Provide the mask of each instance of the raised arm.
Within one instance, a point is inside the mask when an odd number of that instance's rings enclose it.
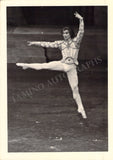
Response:
[[[84,34],[84,21],[82,16],[76,12],[75,14],[74,12],[75,17],[79,19],[79,30],[76,37],[74,39],[79,46],[80,44]]]
[[[28,46],[34,45],[43,47],[48,48],[59,48],[60,46],[60,42],[58,41],[51,42],[39,41],[28,41]]]

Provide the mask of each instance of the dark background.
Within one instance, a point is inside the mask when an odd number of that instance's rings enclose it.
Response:
[[[63,38],[61,34],[61,30],[64,26],[68,25],[72,27],[74,30],[76,35],[77,31],[78,33],[79,22],[74,16],[74,12],[77,11],[84,17],[85,27],[85,32],[82,43],[81,44],[81,48],[79,54],[79,60],[89,60],[99,56],[105,61],[107,60],[107,6],[71,6],[55,6],[57,7],[51,6],[46,6],[41,7],[8,7],[7,10],[7,16],[8,38],[8,63],[25,62],[33,63],[36,62],[45,62],[45,50],[42,49],[38,47],[32,46],[34,47],[27,47],[27,41],[49,41],[60,40]],[[48,58],[48,61],[61,59],[61,53],[56,49],[47,49],[46,57],[46,61]],[[43,35],[40,33],[44,33]]]
[[[66,152],[93,151],[108,151],[108,116],[107,112],[108,108],[107,103],[107,6],[72,6],[62,7],[8,7],[7,10],[7,65],[8,76],[7,82],[8,88],[8,152]],[[16,66],[16,62],[25,63],[40,63],[45,62],[47,57],[50,60],[57,60],[61,58],[61,54],[59,50],[55,49],[47,49],[46,59],[44,48],[35,46],[27,47],[27,41],[41,40],[50,41],[58,40],[62,39],[61,30],[65,25],[71,25],[77,34],[79,22],[76,18],[75,19],[73,14],[76,10],[84,17],[85,25],[85,33],[81,45],[78,59],[80,63],[78,67],[82,70],[78,72],[80,94],[88,117],[86,124],[77,113],[77,107],[73,99],[71,89],[70,89],[66,75],[64,79],[48,86],[48,81],[54,80],[57,75],[61,74],[63,72],[43,70],[39,71],[30,69],[24,70]],[[44,83],[44,89],[40,90],[37,87]],[[102,59],[100,63],[96,63],[94,60],[98,58]],[[85,66],[88,61],[90,66]],[[35,87],[35,91],[31,89]]]
[[[74,17],[72,16],[75,11],[77,11],[83,15],[85,20],[85,25],[88,26],[93,26],[104,28],[106,28],[107,24],[107,7],[105,6],[91,6],[77,7],[73,6],[57,7],[51,7],[47,6],[49,7],[8,7],[7,11],[8,19],[8,25],[16,26],[29,25],[67,25],[73,25],[74,21]]]

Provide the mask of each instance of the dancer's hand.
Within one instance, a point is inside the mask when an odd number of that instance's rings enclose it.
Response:
[[[80,20],[84,18],[77,12],[74,13],[74,14],[76,18],[80,19]]]
[[[27,41],[27,45],[29,46],[33,45],[33,42],[31,41]]]

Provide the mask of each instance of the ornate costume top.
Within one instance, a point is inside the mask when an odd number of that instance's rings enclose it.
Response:
[[[79,28],[79,30],[77,34],[77,36],[72,39],[68,40],[70,41],[61,40],[52,42],[48,42],[42,41],[35,42],[35,46],[36,45],[48,48],[58,48],[61,50],[62,56],[62,61],[61,59],[62,63],[64,61],[65,63],[65,59],[68,57],[71,57],[74,61],[75,64],[78,65],[78,59],[77,61],[78,55],[78,53],[80,48],[80,44],[84,34],[84,22],[82,18],[80,21]]]

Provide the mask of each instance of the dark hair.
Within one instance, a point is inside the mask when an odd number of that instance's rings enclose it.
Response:
[[[63,31],[68,30],[72,39],[73,38],[75,37],[75,34],[72,28],[67,26],[63,28],[61,33],[63,34]]]

